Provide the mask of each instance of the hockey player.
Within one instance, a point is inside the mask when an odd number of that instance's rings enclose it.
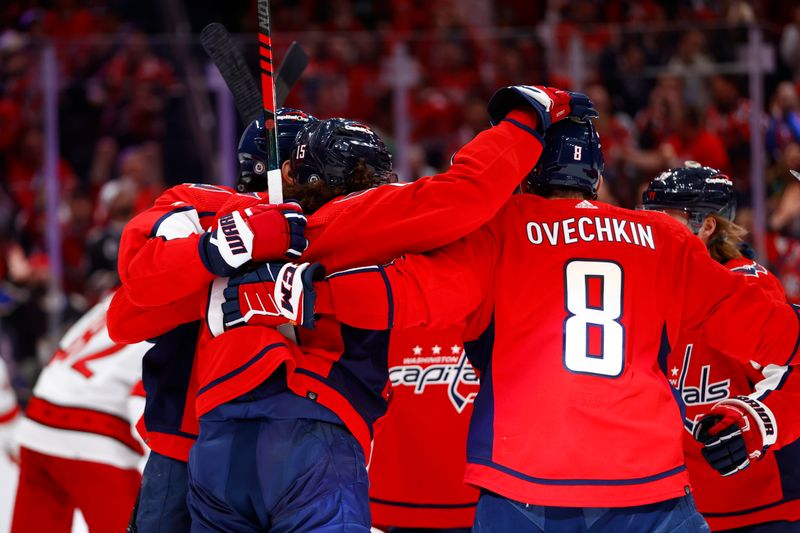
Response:
[[[793,363],[800,338],[799,312],[788,304],[774,302],[759,289],[710,259],[704,246],[682,225],[663,214],[617,208],[594,200],[601,179],[602,163],[599,142],[591,125],[565,121],[548,130],[545,153],[527,183],[534,194],[515,195],[490,223],[467,238],[429,254],[404,257],[387,266],[335,274],[315,287],[318,313],[333,312],[346,327],[441,327],[469,316],[481,325],[470,334],[480,344],[466,350],[482,377],[468,436],[466,481],[483,489],[476,511],[474,531],[708,531],[690,496],[682,446],[683,418],[664,373],[666,358],[681,329],[704,323],[704,339],[722,352],[765,365]],[[287,283],[300,301],[308,280],[278,278],[279,293]],[[724,435],[738,422],[732,418],[714,429]]]
[[[414,328],[393,331],[390,339],[388,375],[392,386],[387,413],[376,422],[371,462],[369,467],[370,491],[370,505],[373,523],[382,530],[394,533],[418,531],[421,527],[430,532],[468,533],[474,520],[474,514],[479,494],[477,490],[463,482],[468,424],[472,411],[472,403],[478,390],[478,376],[467,359],[463,343],[464,325],[460,325],[441,330]]]
[[[246,527],[266,528],[289,524],[280,521],[306,520],[304,527],[349,521],[369,529],[364,454],[369,450],[371,423],[386,407],[379,393],[386,381],[385,370],[378,369],[380,384],[373,380],[371,362],[361,369],[355,352],[344,357],[342,340],[337,336],[306,344],[302,351],[268,328],[245,327],[231,331],[209,343],[206,367],[198,373],[198,412],[209,429],[200,433],[209,439],[196,445],[192,454],[192,492],[193,526],[201,530],[219,527],[236,530]],[[570,116],[593,116],[594,111],[586,97],[552,89],[525,87],[510,88],[494,100],[497,127],[483,133],[459,152],[449,172],[400,187],[383,187],[330,202],[312,217],[308,235],[314,235],[310,252],[336,269],[393,257],[404,251],[435,247],[470,231],[489,218],[535,162],[541,149],[541,133],[553,122]],[[304,143],[299,140],[296,158],[304,160],[292,169],[299,182],[326,184],[333,190],[356,186],[360,180],[352,181],[353,172],[369,154],[356,139],[375,135],[363,124],[341,121],[332,128],[306,128],[310,131],[328,132]],[[261,456],[258,469],[252,443],[262,419],[237,426],[250,435],[234,438],[229,426],[217,431],[237,417],[231,413],[254,401],[265,408],[280,410],[276,394],[287,400],[294,420],[311,420],[324,433],[300,445],[287,435],[277,440],[305,458],[297,462],[281,460],[279,465],[290,478],[275,475],[266,456]],[[333,461],[327,452],[315,463],[314,482],[279,485],[298,478],[320,450],[320,441],[355,460]],[[237,493],[262,502],[263,506],[242,508]],[[253,476],[265,475],[270,472],[262,485]],[[366,164],[366,171],[383,170],[372,164]],[[305,409],[301,417],[296,416],[298,403]],[[270,498],[281,495],[278,509]],[[275,370],[285,362],[285,375]],[[249,415],[265,418],[253,408]],[[341,388],[354,375],[351,387]],[[302,513],[292,512],[295,505],[303,508]],[[271,457],[278,457],[281,449],[275,448]],[[375,337],[374,343],[384,344],[383,338]],[[341,505],[341,497],[353,503]],[[288,486],[297,490],[287,496]],[[350,433],[339,428],[342,422]],[[282,420],[274,412],[271,419]]]
[[[74,511],[79,508],[91,532],[123,531],[133,508],[141,478],[137,468],[144,454],[143,444],[133,433],[132,423],[142,412],[143,400],[136,385],[140,381],[142,356],[154,345],[148,342],[128,345],[114,343],[107,334],[106,311],[111,299],[110,295],[96,305],[68,330],[51,360],[39,376],[16,436],[20,446],[20,473],[11,531],[17,533],[40,531],[71,532]]]
[[[800,479],[795,466],[800,463],[800,444],[797,423],[783,423],[797,418],[796,409],[800,384],[791,367],[771,364],[762,366],[752,361],[731,361],[702,340],[702,332],[696,329],[681,332],[667,361],[668,379],[678,390],[686,407],[686,431],[683,436],[687,467],[698,508],[714,531],[718,530],[758,526],[758,531],[787,531],[800,528]],[[717,170],[688,161],[686,167],[670,169],[662,173],[651,182],[642,197],[643,209],[664,211],[686,225],[706,246],[712,258],[751,283],[759,286],[777,301],[786,301],[786,296],[777,279],[762,266],[742,252],[744,229],[733,223],[736,203],[732,182]],[[691,435],[695,425],[709,410],[720,417],[746,420],[741,435],[730,438],[739,446],[737,455],[710,453]],[[762,414],[767,418],[763,423],[758,416]],[[707,426],[696,429],[710,432]],[[771,453],[762,453],[769,446]]]
[[[236,191],[216,185],[187,184],[174,187],[162,195],[152,208],[136,216],[124,229],[118,263],[123,286],[116,294],[109,312],[109,329],[114,340],[130,343],[157,337],[156,347],[143,359],[143,382],[147,394],[145,412],[137,427],[151,450],[143,475],[142,487],[133,522],[140,531],[189,531],[189,514],[186,505],[188,456],[198,432],[194,404],[197,379],[194,356],[200,328],[197,298],[198,288],[205,296],[209,282],[217,276],[229,274],[247,266],[253,260],[282,257],[298,257],[308,244],[303,235],[305,220],[296,204],[269,206],[265,195],[256,193],[266,189],[267,157],[263,117],[248,125],[239,142],[240,176]],[[296,131],[316,118],[293,108],[278,109],[280,154],[290,154]],[[223,226],[215,228],[216,220],[225,215]],[[166,316],[172,325],[165,328]]]

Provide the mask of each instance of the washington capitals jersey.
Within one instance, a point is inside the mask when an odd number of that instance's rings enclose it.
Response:
[[[681,333],[669,358],[667,367],[669,380],[679,392],[686,406],[686,431],[684,435],[686,462],[697,506],[713,530],[736,528],[775,520],[800,521],[800,477],[796,467],[800,462],[800,438],[797,410],[800,399],[800,382],[793,368],[773,364],[764,366],[751,362],[731,360],[703,341],[701,332],[696,329]],[[777,441],[760,460],[752,461],[749,467],[733,476],[721,477],[718,472],[710,467],[701,454],[701,445],[691,437],[691,430],[695,422],[717,402],[740,395],[750,396],[763,402],[775,416],[778,429]],[[727,262],[725,266],[761,288],[777,301],[785,301],[786,297],[776,278],[761,265],[750,259],[738,258]]]
[[[800,326],[795,308],[773,302],[758,288],[711,260],[703,244],[682,225],[662,213],[624,210],[598,202],[517,195],[483,229],[436,252],[402,258],[385,267],[328,277],[337,318],[356,327],[417,326],[436,328],[479,314],[479,327],[468,334],[477,344],[466,352],[482,378],[468,433],[466,481],[514,500],[541,505],[580,507],[613,507],[646,504],[685,495],[689,485],[682,449],[683,418],[679,404],[664,373],[669,352],[681,329],[703,323],[704,338],[722,352],[763,364],[788,365],[797,350]]]
[[[310,217],[306,235],[311,243],[304,258],[321,261],[331,270],[377,261],[388,261],[404,252],[438,247],[459,238],[492,217],[536,162],[542,147],[531,116],[515,111],[515,122],[506,121],[482,133],[458,152],[449,171],[405,185],[385,185],[330,202]],[[323,319],[315,332],[301,332],[301,349],[273,329],[248,326],[233,329],[212,340],[204,327],[193,373],[180,374],[186,381],[187,398],[196,396],[196,413],[192,413],[196,432],[196,416],[245,393],[264,381],[281,364],[286,365],[290,388],[299,395],[312,397],[335,412],[369,453],[372,435],[371,424],[386,411],[385,386],[387,379],[388,332],[364,334],[330,319]],[[157,286],[160,294],[115,299],[119,313],[112,333],[134,340],[144,332],[152,337],[188,320],[201,317],[207,302],[208,288],[182,300],[163,302],[174,297],[168,280],[179,275],[207,281],[202,271],[196,276],[190,271],[198,261],[190,227],[183,231],[190,243],[175,243],[176,249],[185,250],[185,256],[171,255],[181,266],[163,266],[159,258],[171,243],[147,240],[157,219],[140,227],[137,247],[153,247],[144,254],[132,253],[136,260],[120,259],[120,269],[129,268],[141,257],[143,261],[136,266],[141,290],[146,290],[148,269],[169,273]],[[192,428],[188,415],[195,406],[182,405],[184,435]],[[183,313],[183,302],[194,299],[194,313]],[[177,285],[183,294],[190,292],[186,279]],[[138,332],[125,332],[126,324],[136,325]],[[198,227],[193,218],[183,217],[192,228]],[[142,310],[146,304],[163,306]],[[127,283],[130,293],[134,284]]]
[[[170,189],[157,199],[153,207],[135,217],[126,226],[121,239],[118,267],[123,286],[116,294],[109,309],[109,332],[116,341],[131,343],[153,338],[155,345],[146,355],[142,364],[142,378],[146,396],[144,416],[137,427],[151,449],[173,458],[185,461],[198,432],[195,397],[198,386],[195,354],[201,329],[201,309],[207,297],[209,284],[215,277],[203,264],[199,250],[201,235],[215,224],[218,215],[251,206],[264,201],[263,196],[251,193],[239,194],[226,187],[201,184],[183,184]]]
[[[132,404],[138,404],[135,388],[140,379],[142,357],[154,344],[147,342],[128,345],[114,343],[109,337],[106,326],[106,313],[110,299],[110,295],[90,310],[64,335],[54,356],[39,376],[26,410],[26,416],[19,425],[17,436],[21,446],[53,456],[97,462],[121,468],[135,468],[144,453],[143,447],[133,434]]]
[[[470,527],[473,521],[479,491],[463,482],[468,424],[479,383],[478,375],[467,359],[463,344],[463,325],[437,331],[421,328],[393,331],[389,349],[389,376],[392,388],[387,414],[376,423],[370,469],[370,500],[373,522],[380,526],[433,528]]]

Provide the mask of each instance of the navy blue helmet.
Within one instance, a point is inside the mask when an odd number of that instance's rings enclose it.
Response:
[[[582,122],[569,119],[555,123],[546,130],[544,149],[535,167],[528,177],[528,183],[531,190],[535,191],[543,187],[560,187],[578,190],[596,196],[604,166],[599,136],[590,121]]]
[[[260,117],[250,123],[241,136],[238,149],[239,169],[239,178],[236,189],[242,192],[265,191],[267,187],[267,160],[265,126],[265,118],[263,113]],[[276,113],[278,138],[279,158],[280,166],[285,161],[290,159],[296,135],[304,125],[319,121],[315,117],[298,109],[288,108],[279,108]]]
[[[372,171],[376,177],[375,184],[395,182],[397,177],[392,170],[391,156],[381,138],[369,126],[357,121],[340,118],[333,118],[304,126],[295,139],[296,147],[291,156],[291,169],[298,183],[311,183],[323,180],[332,188],[344,187],[352,176],[359,162],[363,160],[368,170]]]
[[[676,209],[685,211],[689,217],[689,226],[694,233],[698,233],[706,217],[715,214],[732,221],[735,217],[736,201],[733,184],[729,177],[714,168],[703,166],[693,161],[687,161],[686,166],[666,170],[652,180],[642,195],[643,209],[654,210]]]

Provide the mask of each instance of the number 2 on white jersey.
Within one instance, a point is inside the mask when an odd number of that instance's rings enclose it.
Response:
[[[612,377],[618,377],[622,372],[624,364],[625,330],[621,323],[623,294],[623,271],[619,264],[610,261],[590,260],[571,260],[565,266],[565,304],[568,314],[564,322],[563,353],[565,367],[573,372]]]

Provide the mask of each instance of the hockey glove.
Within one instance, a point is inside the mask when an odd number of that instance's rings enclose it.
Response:
[[[777,428],[774,416],[769,408],[760,401],[744,396],[737,396],[717,403],[695,425],[693,433],[695,439],[704,445],[702,453],[707,462],[724,476],[731,475],[746,468],[754,460],[761,458],[768,447],[776,442]]]
[[[274,298],[276,279],[284,263],[267,263],[250,272],[226,278],[218,278],[212,284],[207,313],[207,322],[211,333],[215,337],[232,328],[249,325],[276,327],[289,322],[282,316]]]
[[[260,204],[241,210],[232,212],[221,217],[216,228],[208,232],[201,238],[200,247],[201,258],[209,271],[218,276],[230,276],[251,260],[256,261],[275,260],[281,258],[295,259],[300,257],[307,247],[308,242],[304,235],[307,221],[300,207],[293,203],[274,205]]]
[[[511,110],[522,108],[531,109],[538,115],[537,131],[542,134],[553,123],[571,117],[581,120],[587,120],[599,116],[592,103],[587,96],[581,93],[564,91],[553,87],[522,85],[503,87],[494,93],[488,104],[488,111],[492,125],[496,125],[504,119]]]
[[[309,263],[297,264],[287,263],[281,269],[278,275],[278,280],[275,290],[275,299],[282,315],[293,323],[311,329],[315,328],[315,318],[314,314],[316,299],[316,293],[314,287],[314,281],[321,281],[325,275],[325,269],[321,263]]]

